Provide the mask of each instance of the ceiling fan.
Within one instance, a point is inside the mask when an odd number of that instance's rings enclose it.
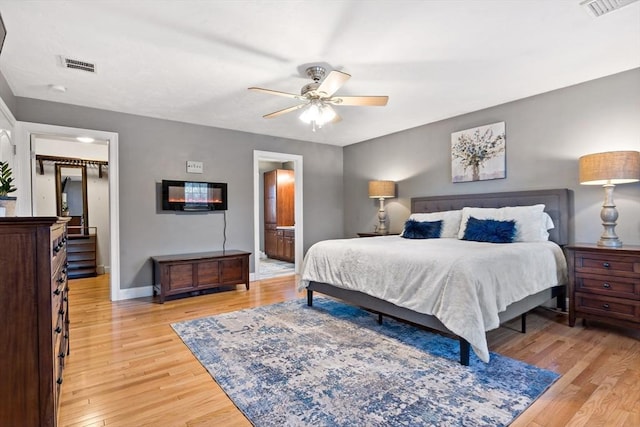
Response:
[[[337,105],[350,106],[386,106],[389,96],[334,96],[335,92],[352,76],[343,72],[333,70],[322,80],[326,73],[325,68],[320,66],[311,66],[306,69],[306,73],[314,81],[302,87],[300,95],[256,87],[250,87],[249,90],[301,100],[300,104],[264,115],[263,118],[273,118],[300,109],[305,108],[299,118],[306,123],[311,124],[313,131],[330,122],[334,123],[340,121],[340,117],[332,107]]]

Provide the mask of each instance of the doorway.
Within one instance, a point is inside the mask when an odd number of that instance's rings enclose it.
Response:
[[[101,224],[99,228],[105,231],[103,238],[98,237],[98,242],[102,241],[103,245],[104,258],[107,262],[106,269],[109,274],[110,298],[113,302],[123,298],[119,283],[120,272],[119,267],[119,233],[118,172],[118,133],[24,122],[16,122],[16,137],[22,149],[18,152],[19,162],[26,167],[20,181],[27,184],[21,196],[26,202],[22,209],[25,215],[33,215],[52,214],[40,210],[48,208],[42,206],[42,200],[35,200],[42,196],[38,191],[38,185],[37,180],[42,179],[42,175],[37,175],[40,165],[35,156],[31,157],[31,151],[35,151],[37,147],[31,145],[40,138],[50,140],[53,145],[62,141],[77,141],[77,137],[89,137],[104,144],[108,159],[107,179],[101,178],[100,185],[106,187],[103,194],[106,199],[103,208],[92,208],[89,201],[89,210],[101,215],[94,219]],[[73,149],[66,157],[83,157]],[[56,198],[55,193],[51,199],[55,209]]]
[[[295,183],[294,194],[294,203],[295,221],[293,227],[295,237],[294,244],[294,272],[298,273],[300,268],[303,254],[303,204],[302,200],[303,186],[303,156],[284,153],[260,151],[254,149],[254,166],[253,170],[254,180],[254,275],[254,280],[260,280],[260,272],[262,245],[264,233],[263,209],[264,195],[261,185],[261,170],[260,165],[266,162],[272,162],[275,164],[282,164],[286,163],[290,165],[289,169],[293,170],[293,174]]]

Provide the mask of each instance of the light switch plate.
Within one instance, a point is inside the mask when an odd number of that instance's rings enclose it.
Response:
[[[187,169],[187,173],[197,173],[202,174],[203,172],[203,162],[195,161],[187,161],[186,163]]]

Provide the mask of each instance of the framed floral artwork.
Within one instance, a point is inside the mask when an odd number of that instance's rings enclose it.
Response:
[[[452,183],[498,179],[506,178],[506,156],[505,121],[451,133]]]

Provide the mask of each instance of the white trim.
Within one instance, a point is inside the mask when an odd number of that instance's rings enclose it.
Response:
[[[118,133],[87,129],[76,128],[18,121],[15,126],[17,149],[16,161],[21,166],[16,177],[16,185],[19,189],[20,195],[17,205],[17,214],[29,216],[33,214],[32,173],[35,173],[35,157],[32,164],[31,143],[31,134],[44,134],[68,137],[73,137],[81,135],[109,141],[109,211],[110,233],[110,297],[112,301],[123,299],[131,293],[120,289],[120,255],[119,224],[119,208]]]
[[[298,273],[303,255],[304,242],[303,237],[303,156],[291,154],[283,153],[254,150],[254,165],[253,169],[254,183],[254,271],[254,276],[258,281],[259,277],[260,257],[260,211],[259,172],[259,162],[262,161],[294,162],[295,194],[295,272]]]
[[[10,109],[8,107],[2,98],[0,96],[0,112],[9,123],[12,128],[16,125],[16,120]]]
[[[125,289],[120,289],[119,294],[120,300],[132,299],[137,298],[148,297],[153,295],[153,285],[149,286],[144,286]]]

